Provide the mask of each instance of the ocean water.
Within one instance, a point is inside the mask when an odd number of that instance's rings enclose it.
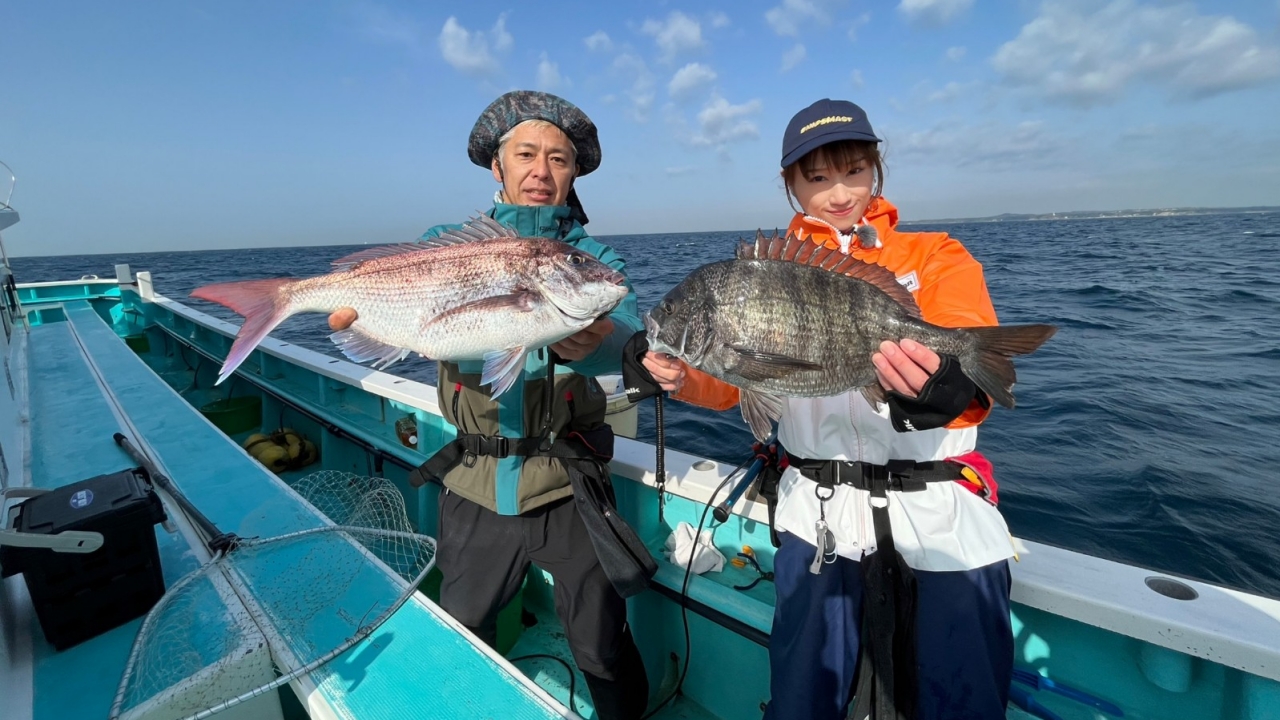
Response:
[[[1280,598],[1280,248],[1280,212],[1123,219],[919,225],[912,230],[944,230],[961,239],[983,265],[1001,323],[1049,322],[1061,329],[1039,352],[1018,361],[1017,410],[998,408],[981,428],[979,446],[995,463],[1003,511],[1014,533],[1020,537]],[[240,279],[324,273],[329,261],[359,248],[317,247],[250,250],[14,258],[12,262],[19,282],[66,280],[90,273],[112,278],[116,262],[152,272],[157,291],[180,300],[198,285]],[[746,232],[601,237],[624,255],[643,312],[697,265],[731,256],[733,243]],[[749,448],[750,436],[736,410],[718,414],[669,401],[666,408],[668,446],[723,460],[738,460]],[[282,339],[337,357],[321,315],[306,315],[289,320],[274,334]],[[433,382],[434,364],[415,358],[392,366],[393,373]],[[640,439],[654,439],[652,403],[643,404]],[[237,316],[220,307],[191,299],[202,310],[239,323]]]

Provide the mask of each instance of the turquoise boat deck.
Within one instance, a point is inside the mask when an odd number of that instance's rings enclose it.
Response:
[[[320,525],[320,518],[278,478],[254,461],[158,377],[122,340],[87,300],[63,304],[65,321],[34,325],[29,334],[30,371],[31,443],[30,472],[33,486],[51,488],[136,465],[110,438],[122,425],[97,378],[104,378],[125,412],[177,485],[220,529],[242,535],[267,537]],[[556,718],[565,714],[518,675],[469,641],[443,612],[419,594],[371,637],[331,663],[313,678],[328,702],[359,718],[465,717]],[[33,717],[38,720],[107,717],[140,619],[61,652],[53,652],[31,617]],[[167,585],[196,568],[203,556],[181,536],[155,527]],[[427,694],[419,691],[419,682],[449,690]],[[406,683],[406,668],[417,668],[416,681]]]

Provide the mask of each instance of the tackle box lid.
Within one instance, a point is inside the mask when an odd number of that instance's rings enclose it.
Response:
[[[164,521],[165,515],[162,505],[155,494],[144,469],[133,468],[80,481],[31,498],[22,503],[13,528],[21,532],[40,534],[54,534],[69,530],[77,530],[138,522],[134,515],[142,515],[149,525]]]

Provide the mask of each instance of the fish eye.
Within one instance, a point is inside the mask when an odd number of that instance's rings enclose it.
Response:
[[[660,306],[663,312],[670,315],[674,312],[674,304],[669,300],[664,299],[661,303]]]
[[[573,265],[580,265],[585,262],[585,258],[581,254],[575,253],[571,253],[567,256],[569,261]]]

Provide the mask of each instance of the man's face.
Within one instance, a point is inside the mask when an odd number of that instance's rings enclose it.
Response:
[[[495,157],[492,168],[495,179],[503,185],[503,192],[509,204],[531,206],[564,205],[577,171],[572,144],[566,135],[558,128],[546,125],[538,126],[523,123],[515,128],[512,136],[503,148],[501,167]]]

